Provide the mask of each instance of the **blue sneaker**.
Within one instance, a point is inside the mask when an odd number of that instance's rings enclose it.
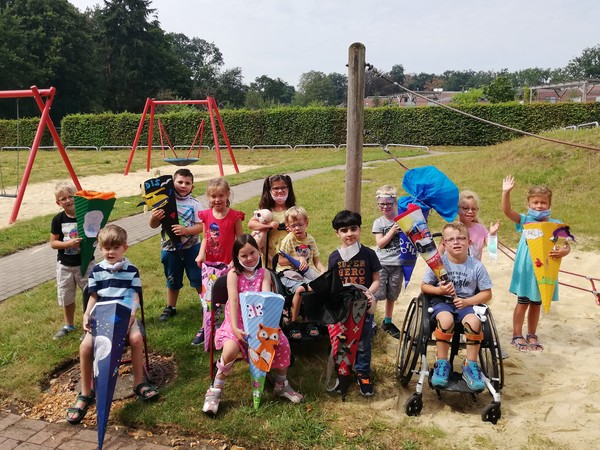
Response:
[[[433,374],[431,378],[431,384],[436,388],[446,388],[448,385],[448,380],[450,373],[450,367],[448,361],[445,359],[440,359],[435,362]]]
[[[481,371],[477,363],[473,361],[467,361],[467,364],[462,366],[463,376],[462,376],[470,390],[477,392],[484,390],[485,386],[481,376]]]

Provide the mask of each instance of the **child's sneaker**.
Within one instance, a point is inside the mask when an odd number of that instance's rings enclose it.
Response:
[[[158,320],[161,322],[164,322],[171,317],[175,316],[176,314],[176,309],[171,306],[166,306]]]
[[[286,398],[293,403],[300,403],[303,399],[303,395],[302,395],[296,391],[289,385],[289,381],[287,379],[282,382],[276,382],[273,392],[277,396]]]
[[[463,377],[469,389],[476,392],[482,391],[485,387],[484,383],[481,376],[481,371],[477,363],[473,361],[467,361],[467,364],[462,366]]]
[[[358,383],[360,389],[360,393],[364,396],[370,396],[374,395],[374,390],[372,382],[369,376],[370,375],[362,374],[358,374],[357,379],[357,385]]]
[[[431,378],[431,383],[433,387],[438,388],[446,388],[448,385],[448,380],[450,372],[450,367],[448,361],[444,359],[440,359],[435,362],[433,374]]]
[[[204,333],[204,329],[202,328],[201,328],[196,335],[193,340],[192,339],[191,345],[196,346],[203,344],[205,339]]]
[[[400,339],[400,331],[393,322],[387,323],[383,322],[382,325],[382,330],[384,331],[391,336],[396,339]]]
[[[53,340],[58,340],[66,336],[71,332],[75,330],[75,326],[64,325],[61,329],[56,332],[53,337]]]
[[[202,410],[205,413],[209,415],[216,415],[219,407],[221,392],[222,394],[222,389],[212,387],[207,390],[204,403]]]

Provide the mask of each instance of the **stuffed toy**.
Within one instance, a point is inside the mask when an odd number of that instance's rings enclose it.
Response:
[[[258,230],[254,230],[251,234],[255,239],[260,249],[261,253],[265,254],[266,248],[266,238],[268,230],[264,231]],[[253,211],[253,217],[261,223],[266,224],[272,221],[273,217],[271,211],[267,209],[262,209]]]

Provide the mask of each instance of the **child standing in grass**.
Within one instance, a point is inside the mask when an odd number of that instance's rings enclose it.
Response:
[[[131,349],[133,370],[134,392],[140,399],[146,401],[157,398],[159,394],[157,388],[144,379],[143,354],[143,339],[142,330],[135,317],[139,304],[139,295],[141,291],[141,283],[138,270],[124,255],[128,247],[126,230],[118,226],[109,224],[98,232],[98,245],[104,259],[91,270],[89,277],[89,286],[90,298],[83,319],[83,327],[86,333],[80,347],[81,391],[72,407],[67,409],[67,421],[72,424],[79,424],[85,416],[89,407],[95,400],[95,394],[92,388],[93,374],[93,351],[92,330],[90,326],[90,315],[96,303],[105,301],[131,299],[134,305],[130,317],[127,338]]]
[[[166,305],[159,319],[163,322],[176,315],[176,307],[180,289],[183,287],[183,275],[185,271],[190,282],[191,287],[196,289],[199,296],[201,292],[201,271],[194,260],[200,249],[199,235],[203,229],[199,213],[202,208],[200,204],[192,195],[194,179],[193,175],[189,169],[178,169],[175,173],[173,178],[179,223],[172,226],[173,232],[182,238],[182,249],[181,253],[177,251],[177,247],[164,232],[161,236],[161,261],[163,265],[166,279]],[[149,223],[151,228],[159,228],[166,212],[161,208],[153,210]],[[183,254],[183,258],[179,255]]]
[[[513,335],[511,343],[516,349],[522,352],[533,351],[543,351],[543,347],[536,333],[541,311],[541,298],[535,275],[529,249],[523,231],[523,224],[534,222],[550,222],[561,223],[561,221],[550,217],[551,211],[552,191],[544,186],[534,186],[528,190],[526,203],[528,210],[526,214],[521,214],[514,211],[511,206],[510,193],[515,185],[515,178],[509,175],[503,180],[502,189],[502,209],[505,215],[516,224],[516,230],[522,234],[516,252],[511,282],[509,291],[517,296],[517,302],[513,315]],[[550,258],[562,258],[570,253],[570,246],[566,242],[564,247],[560,247],[550,252]],[[523,336],[523,323],[527,312],[528,335]],[[554,289],[553,301],[558,300],[558,285]]]
[[[363,286],[368,289],[364,292],[369,301],[370,307],[365,316],[354,367],[357,374],[357,381],[362,396],[372,396],[374,392],[373,383],[371,377],[371,344],[373,316],[374,294],[380,288],[380,275],[381,265],[375,251],[360,244],[360,238],[362,221],[361,214],[347,210],[342,210],[333,218],[332,225],[341,243],[340,248],[330,254],[328,262],[329,269],[337,270],[343,284],[349,283]]]
[[[248,225],[249,229],[255,231],[261,231],[268,234],[267,239],[268,245],[265,256],[263,255],[265,267],[272,268],[272,260],[274,256],[279,250],[281,241],[287,234],[284,215],[286,210],[291,207],[296,205],[296,201],[291,178],[287,175],[279,174],[265,178],[261,198],[259,202],[259,209],[267,209],[272,212],[273,218],[271,222],[264,224],[254,217],[249,220]]]
[[[55,187],[56,204],[64,209],[53,218],[51,223],[50,246],[57,251],[56,279],[58,302],[63,309],[64,325],[54,334],[53,339],[58,340],[75,330],[74,317],[76,306],[76,292],[78,287],[82,290],[86,287],[88,274],[93,265],[90,261],[84,262],[87,268],[86,272],[82,276],[81,267],[82,263],[80,251],[81,237],[79,239],[76,218],[74,197],[76,189],[73,184],[66,182],[58,182]]]
[[[376,301],[385,300],[385,312],[382,329],[394,338],[399,339],[400,331],[392,321],[394,306],[399,296],[404,279],[400,256],[401,248],[400,238],[402,231],[394,220],[397,210],[397,190],[394,186],[385,185],[376,190],[376,202],[383,215],[375,220],[372,227],[372,232],[375,236],[377,246],[375,251],[382,266],[381,273],[381,285],[375,295]]]
[[[205,233],[197,256],[195,260],[198,267],[208,264],[218,269],[222,266],[222,270],[217,276],[224,274],[231,265],[233,244],[236,238],[242,234],[242,222],[245,217],[245,213],[230,208],[231,200],[231,189],[225,178],[211,179],[207,184],[206,194],[209,202],[209,208],[200,212],[200,217],[204,225]],[[205,329],[202,324],[198,332],[192,341],[192,345],[199,345],[205,342]],[[206,325],[209,316],[207,304],[203,300],[203,321]],[[209,285],[204,288],[209,289]]]
[[[228,301],[225,308],[225,320],[215,335],[215,348],[223,350],[217,365],[217,373],[210,388],[207,390],[203,407],[203,412],[210,415],[216,415],[218,410],[223,387],[228,376],[239,353],[247,360],[248,356],[248,347],[240,307],[239,294],[243,292],[250,292],[271,291],[271,278],[268,270],[261,267],[260,254],[258,245],[253,237],[247,234],[243,234],[234,241],[232,254],[234,269],[229,271],[227,275],[227,281]],[[276,371],[274,394],[295,403],[303,401],[303,396],[292,388],[287,379],[287,371],[290,364],[291,353],[289,343],[284,334],[280,332],[280,341],[277,345],[271,367]]]

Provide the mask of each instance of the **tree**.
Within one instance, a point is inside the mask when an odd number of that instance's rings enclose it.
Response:
[[[478,89],[472,88],[467,91],[462,92],[455,94],[452,98],[452,103],[460,105],[466,105],[478,103],[482,99],[484,98],[484,90],[480,88]]]
[[[261,97],[266,103],[277,104],[289,104],[291,103],[295,93],[294,87],[289,85],[279,78],[273,79],[265,75],[256,78],[254,82],[250,84],[250,91],[255,91],[259,93]]]
[[[593,47],[584,49],[581,55],[571,60],[566,67],[566,71],[572,80],[580,80],[590,78],[600,78],[600,44]]]
[[[217,80],[217,87],[214,95],[220,106],[232,108],[242,107],[244,104],[245,96],[247,88],[243,83],[242,69],[238,67],[234,67],[234,68],[226,70],[220,74]]]
[[[314,71],[310,71],[300,76],[299,87],[298,91],[294,99],[294,103],[302,106],[306,106],[310,104],[314,104],[327,105],[334,104],[336,96],[333,80],[322,72]]]
[[[542,85],[550,83],[552,78],[552,74],[551,69],[531,68],[527,68],[510,74],[510,78],[512,82],[513,86],[517,86],[521,87],[526,86],[535,86]]]
[[[400,84],[398,85],[403,85],[405,80],[404,68],[402,65],[398,64],[393,66],[390,72],[390,79],[394,82]]]
[[[486,87],[484,89],[484,93],[487,99],[492,103],[496,103],[513,101],[515,99],[516,93],[515,89],[512,86],[509,79],[506,75],[499,76]]]

